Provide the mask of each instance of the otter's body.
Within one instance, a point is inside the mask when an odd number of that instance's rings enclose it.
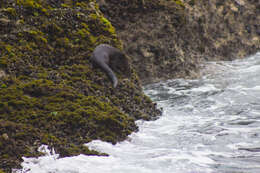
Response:
[[[100,44],[95,48],[91,57],[91,60],[103,70],[108,76],[111,80],[113,84],[113,87],[116,87],[118,83],[118,80],[115,74],[111,68],[109,66],[110,59],[114,57],[115,56],[124,56],[124,54],[118,49],[106,44]]]

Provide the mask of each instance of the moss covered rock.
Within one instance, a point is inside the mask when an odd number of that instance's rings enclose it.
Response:
[[[103,42],[122,49],[122,45],[116,34],[115,28],[111,24],[102,14],[94,0],[18,0],[16,1],[0,1],[0,96],[0,169],[10,172],[11,168],[19,167],[22,156],[37,156],[42,155],[36,149],[42,144],[46,144],[50,147],[54,147],[57,152],[62,156],[76,155],[81,153],[95,155],[100,153],[88,149],[82,145],[94,139],[98,139],[114,143],[123,140],[132,132],[138,130],[134,121],[138,119],[152,119],[160,114],[150,99],[143,94],[140,82],[134,70],[130,68],[131,74],[127,76],[121,72],[117,72],[119,83],[117,89],[113,88],[107,76],[99,69],[94,68],[89,60],[91,54],[95,47]]]

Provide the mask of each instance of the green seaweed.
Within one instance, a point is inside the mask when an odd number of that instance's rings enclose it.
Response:
[[[44,9],[41,3],[43,2],[40,0],[17,0],[17,4],[22,7],[29,9],[27,10],[32,10],[32,11],[34,15],[38,13],[36,12],[39,11],[47,15],[48,15],[47,10],[45,7]]]
[[[185,6],[181,0],[173,0],[175,3],[183,8],[185,8]]]
[[[40,41],[44,43],[47,43],[47,40],[44,36],[43,32],[42,32],[38,30],[31,30],[27,31],[28,34],[37,41]]]
[[[7,75],[0,79],[0,162],[5,164],[0,166],[6,172],[18,167],[22,156],[30,157],[43,155],[36,150],[43,143],[55,149],[61,156],[70,156],[82,153],[92,155],[105,155],[89,149],[82,144],[98,139],[114,143],[125,139],[129,134],[138,129],[135,123],[136,117],[142,118],[146,114],[157,115],[156,108],[151,106],[150,102],[141,102],[146,99],[142,92],[138,78],[133,70],[129,77],[129,82],[123,83],[122,81],[125,75],[118,73],[119,79],[119,87],[115,90],[111,85],[110,81],[102,71],[92,65],[89,59],[96,45],[103,43],[107,43],[120,48],[122,44],[115,33],[115,29],[107,19],[101,14],[95,1],[76,1],[66,0],[57,2],[38,0],[19,0],[13,3],[4,4],[10,16],[11,23],[17,23],[10,29],[8,25],[3,27],[3,35],[7,35],[8,39],[0,40],[0,67]]]
[[[14,8],[9,7],[5,9],[3,9],[3,10],[9,13],[13,16],[16,16],[16,9]]]

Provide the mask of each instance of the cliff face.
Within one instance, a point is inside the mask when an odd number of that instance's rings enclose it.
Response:
[[[199,31],[200,35],[195,41],[199,41],[198,43],[204,44],[202,50],[201,48],[201,53],[205,54],[207,60],[217,59],[218,60],[230,60],[236,58],[241,58],[253,53],[260,49],[260,26],[259,22],[260,18],[260,2],[255,0],[231,0],[220,2],[216,0],[214,1],[198,1],[192,6],[187,6],[187,10],[189,15],[188,22],[191,26],[195,27],[195,31]]]
[[[129,134],[138,129],[134,121],[138,119],[150,119],[157,116],[161,113],[148,97],[144,96],[138,77],[130,65],[130,74],[126,76],[122,70],[116,73],[119,79],[118,88],[113,88],[107,76],[99,69],[93,67],[89,59],[94,48],[101,43],[106,43],[122,49],[122,46],[111,23],[101,13],[95,1],[89,0],[17,0],[1,1],[0,16],[0,168],[8,172],[20,164],[22,156],[38,156],[37,148],[42,144],[47,144],[63,156],[76,155],[80,153],[91,154],[100,154],[90,150],[82,145],[94,139],[99,139],[113,143],[125,139]]]
[[[224,1],[212,0],[208,1],[200,0],[178,0],[164,1],[146,0],[142,1],[126,0],[120,4],[114,0],[99,1],[102,11],[117,29],[119,37],[123,40],[125,50],[132,58],[133,63],[141,80],[144,84],[177,77],[196,77],[200,62],[207,60],[230,60],[236,58],[240,58],[253,53],[260,49],[260,2],[257,0],[230,0]]]
[[[63,156],[76,155],[80,153],[91,154],[101,154],[90,150],[81,145],[94,139],[99,139],[113,143],[125,139],[129,134],[137,129],[134,121],[138,119],[152,119],[161,113],[151,101],[142,91],[141,84],[177,77],[190,77],[195,76],[200,62],[207,60],[227,60],[247,55],[259,50],[260,41],[259,37],[260,31],[260,5],[258,0],[228,0],[224,1],[214,0],[209,1],[197,0],[129,0],[120,1],[116,0],[96,0],[78,0],[0,0],[0,169],[10,172],[11,168],[18,167],[22,156],[38,156],[37,148],[42,144],[47,144]],[[124,71],[115,72],[119,79],[118,88],[113,88],[107,76],[100,70],[95,68],[89,60],[91,54],[95,47],[102,43],[107,43],[124,51],[129,57],[131,74],[126,75]]]

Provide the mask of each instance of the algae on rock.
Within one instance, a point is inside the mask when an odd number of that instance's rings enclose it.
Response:
[[[143,94],[140,82],[133,68],[128,78],[118,71],[119,83],[116,89],[112,87],[108,78],[100,70],[93,67],[89,60],[91,53],[98,44],[106,43],[122,49],[122,44],[118,38],[115,29],[99,10],[98,6],[94,0],[77,1],[67,0],[19,0],[11,3],[0,3],[0,19],[5,19],[6,23],[0,23],[0,71],[5,75],[0,75],[0,168],[9,173],[12,168],[19,167],[22,156],[37,156],[42,155],[36,149],[42,144],[46,144],[50,147],[54,147],[57,152],[62,156],[76,155],[81,153],[94,155],[105,154],[88,150],[83,144],[94,139],[98,139],[114,143],[123,140],[132,132],[138,130],[134,121],[141,118],[146,119],[151,119],[159,115],[160,113],[150,99]]]

